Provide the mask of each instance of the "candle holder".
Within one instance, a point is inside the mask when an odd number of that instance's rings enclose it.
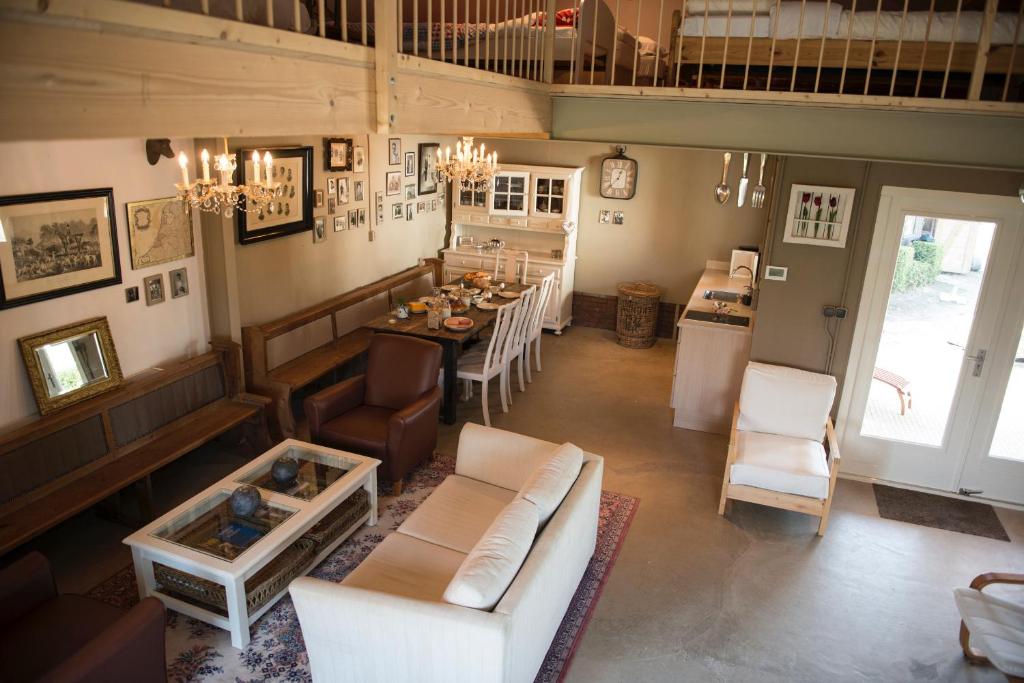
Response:
[[[182,182],[175,184],[178,199],[186,203],[191,207],[207,213],[218,213],[230,219],[238,209],[247,213],[274,213],[274,200],[284,195],[282,183],[269,182],[269,171],[272,161],[268,151],[264,161],[267,171],[267,181],[251,181],[243,185],[233,185],[230,181],[237,169],[237,165],[234,154],[222,153],[214,160],[214,170],[220,175],[220,181],[209,179],[209,154],[203,149],[203,179],[187,182],[187,158],[182,152],[179,156],[179,163],[182,169]],[[254,169],[258,168],[258,158],[253,158]]]

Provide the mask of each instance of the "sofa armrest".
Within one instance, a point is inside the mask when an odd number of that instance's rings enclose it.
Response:
[[[165,606],[156,598],[150,597],[142,600],[117,621],[42,679],[46,683],[99,683],[105,681],[133,681],[150,683],[166,681],[165,640]]]
[[[48,560],[40,552],[31,552],[0,571],[0,629],[15,622],[42,603],[58,596]]]
[[[444,603],[421,600],[338,584],[308,577],[300,577],[292,582],[289,588],[299,619],[314,680],[409,681],[448,683],[485,683],[503,681],[510,654],[507,650],[509,624],[506,616]]]
[[[559,445],[527,436],[468,422],[461,432],[457,451],[456,474],[508,489],[518,491],[539,464],[552,455]]]
[[[357,375],[325,389],[305,399],[304,404],[304,411],[307,417],[312,441],[317,442],[321,426],[332,419],[362,404],[365,392],[365,375]]]

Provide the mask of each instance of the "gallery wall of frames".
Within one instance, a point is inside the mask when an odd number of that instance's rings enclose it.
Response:
[[[170,158],[154,166],[147,163],[144,139],[0,143],[0,219],[6,238],[0,249],[0,429],[38,413],[17,339],[87,319],[106,316],[124,375],[130,375],[171,359],[205,352],[209,333],[200,235],[172,194],[180,170]],[[192,140],[170,140],[172,150],[192,149]]]

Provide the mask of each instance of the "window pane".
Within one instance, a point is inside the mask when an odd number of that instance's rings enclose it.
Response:
[[[543,197],[538,196],[536,199],[536,209],[538,212],[547,213],[548,211],[548,197],[545,196]]]
[[[486,192],[478,192],[474,194],[473,205],[477,207],[486,207]]]
[[[508,176],[499,175],[495,177],[495,191],[500,192],[507,192],[509,185],[509,180]]]
[[[551,182],[551,194],[555,195],[564,196],[564,180],[558,179],[553,179]]]
[[[550,205],[550,212],[556,214],[561,214],[563,210],[563,199],[556,197],[552,197]]]
[[[521,193],[525,192],[525,179],[520,176],[514,176],[509,179],[512,192],[517,192]]]
[[[549,180],[545,178],[541,178],[537,180],[537,194],[549,194]]]
[[[515,211],[522,211],[524,206],[524,197],[521,195],[511,195],[509,198],[509,209]]]
[[[508,195],[504,195],[496,193],[494,197],[494,208],[497,210],[508,210]]]
[[[1024,332],[1023,330],[1015,354],[1008,386],[1004,398],[994,438],[990,451],[990,456],[1015,460],[1024,461],[1024,420],[1020,420],[1024,412]]]

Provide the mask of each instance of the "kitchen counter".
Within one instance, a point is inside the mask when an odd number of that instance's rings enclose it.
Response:
[[[686,305],[686,311],[698,311],[708,313],[714,313],[714,300],[704,299],[702,294],[707,290],[714,290],[730,292],[742,295],[746,293],[746,287],[749,282],[747,277],[739,277],[731,278],[726,270],[709,269],[705,270]],[[751,307],[738,302],[728,302],[729,314],[749,318],[749,323],[745,326],[733,325],[719,322],[695,320],[687,318],[684,311],[677,324],[681,328],[685,325],[705,326],[743,333],[751,335],[757,314]]]

